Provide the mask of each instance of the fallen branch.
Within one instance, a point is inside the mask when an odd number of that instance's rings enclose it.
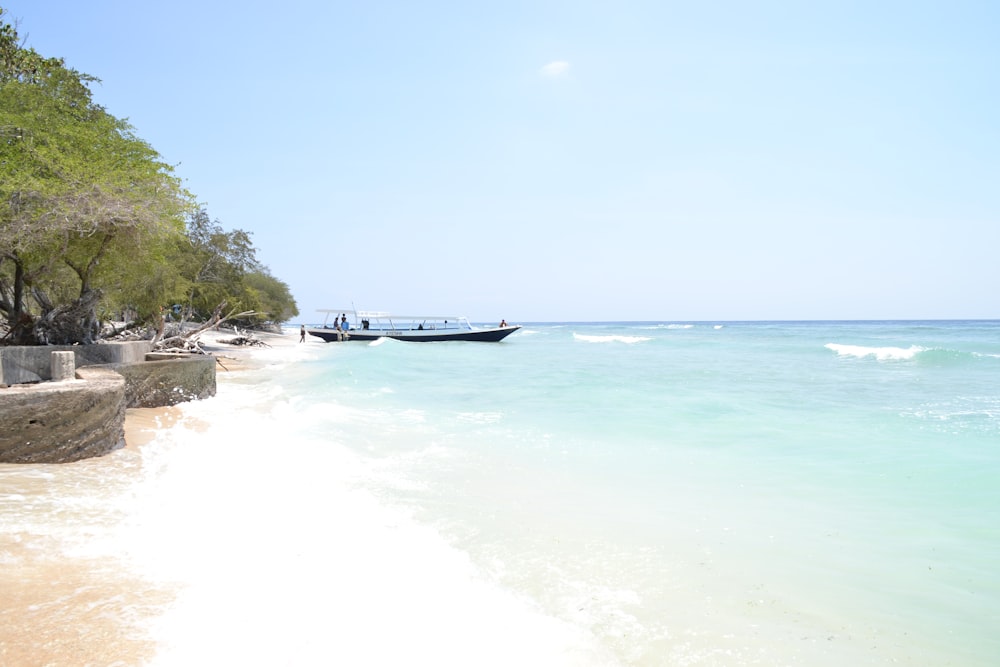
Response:
[[[234,328],[234,332],[238,335],[234,338],[230,339],[221,339],[217,342],[238,346],[246,346],[271,347],[266,343],[251,333],[247,332],[240,334],[238,328]]]
[[[208,320],[195,328],[188,330],[176,335],[162,338],[165,323],[162,317],[158,333],[153,340],[153,350],[166,352],[176,351],[198,354],[208,354],[198,345],[198,338],[204,332],[213,328],[218,329],[220,325],[229,320],[244,318],[257,315],[256,311],[231,312],[224,316],[222,314],[227,302],[223,302],[218,305]],[[263,342],[245,334],[241,339],[234,339],[230,341],[221,340],[218,342],[238,345],[267,345]]]

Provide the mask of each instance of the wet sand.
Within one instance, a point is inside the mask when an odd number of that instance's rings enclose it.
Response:
[[[126,411],[125,428],[126,448],[134,449],[140,447],[154,439],[157,431],[175,425],[180,417],[181,412],[179,408],[173,406],[154,408],[131,408]],[[203,349],[216,358],[217,364],[216,370],[217,378],[222,374],[246,370],[255,366],[253,358],[254,351],[262,348],[234,346],[220,342],[233,338],[235,334],[227,331],[210,331],[202,334],[199,341]],[[282,345],[292,336],[281,336],[274,334],[255,334],[270,345]]]
[[[125,428],[126,447],[130,449],[138,449],[154,439],[158,430],[171,427],[180,419],[180,409],[173,407],[145,408],[131,408],[126,411]]]
[[[172,427],[183,415],[180,407],[128,409],[125,422],[126,448],[101,457],[68,464],[54,465],[0,464],[0,506],[11,523],[0,536],[0,667],[99,665],[136,665],[148,663],[157,653],[157,642],[148,634],[145,622],[160,615],[173,601],[177,593],[173,586],[153,582],[123,570],[117,558],[95,557],[82,553],[64,556],[57,536],[36,523],[43,514],[57,513],[73,533],[87,534],[94,514],[74,503],[52,509],[59,498],[102,496],[97,488],[116,483],[105,477],[111,468],[137,473],[143,465],[141,449],[153,441],[160,430]],[[254,353],[265,348],[229,346],[218,341],[234,337],[230,330],[204,333],[201,346],[218,359],[217,376],[254,368]],[[299,339],[293,335],[256,334],[271,346],[295,344]],[[188,419],[188,425],[197,430],[201,427]],[[108,507],[112,515],[122,508]]]
[[[199,339],[200,347],[217,359],[217,378],[227,373],[238,372],[257,367],[256,353],[266,348],[247,346],[233,346],[224,342],[237,336],[234,332],[225,330],[217,331],[211,330],[202,333]],[[175,407],[135,408],[127,410],[125,424],[125,439],[128,448],[136,448],[152,440],[158,429],[172,427],[179,418],[180,411]],[[296,335],[255,332],[254,336],[271,347],[297,344],[298,339]]]
[[[93,665],[137,665],[146,663],[156,652],[157,644],[139,626],[136,620],[157,615],[176,596],[174,591],[160,589],[141,579],[118,571],[110,572],[108,563],[101,559],[50,560],[35,554],[16,554],[20,547],[30,551],[33,546],[4,545],[4,551],[19,562],[5,566],[0,573],[3,602],[0,606],[0,665],[15,667]]]

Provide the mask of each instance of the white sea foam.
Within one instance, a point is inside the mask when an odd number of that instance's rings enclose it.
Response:
[[[813,667],[880,662],[992,665],[999,647],[989,626],[991,598],[974,593],[997,588],[990,557],[1000,365],[961,356],[957,372],[946,351],[971,345],[996,353],[994,330],[976,342],[921,333],[937,363],[863,362],[846,364],[817,350],[816,340],[877,341],[869,346],[830,344],[828,349],[851,358],[912,359],[921,349],[879,347],[878,340],[910,340],[911,328],[843,325],[786,328],[737,323],[721,339],[700,323],[692,333],[604,325],[534,326],[542,334],[504,345],[434,346],[305,344],[253,351],[255,371],[220,374],[217,397],[177,407],[154,442],[67,466],[0,466],[0,545],[5,569],[44,557],[61,567],[94,563],[129,590],[150,590],[149,603],[97,611],[144,617],[163,650],[150,664],[629,664],[808,664]],[[42,631],[0,607],[0,621],[44,638],[86,632],[94,606],[85,597],[76,616],[47,615]],[[586,346],[579,342],[641,342],[645,334],[670,344]],[[491,381],[499,370],[519,383]]]
[[[653,330],[668,330],[689,329],[694,328],[695,324],[681,324],[675,323],[665,324],[657,324],[639,327],[637,328]]]
[[[415,409],[408,409],[399,413],[399,417],[407,422],[416,423],[421,423],[426,421],[426,416],[424,411]]]
[[[591,343],[600,343],[617,342],[629,344],[645,342],[653,339],[651,337],[643,336],[609,335],[590,335],[574,333],[573,335],[575,340]]]
[[[498,411],[492,412],[463,412],[458,414],[458,419],[463,422],[479,424],[491,424],[499,422],[503,419],[503,413]]]
[[[824,346],[841,356],[861,358],[872,356],[881,361],[890,360],[908,360],[913,358],[918,354],[928,350],[926,348],[914,345],[906,348],[888,346],[884,347],[876,347],[830,343]]]
[[[329,440],[338,422],[322,409],[290,410],[265,386],[226,385],[215,399],[184,405],[185,421],[163,432],[144,452],[148,482],[136,490],[125,538],[133,565],[155,580],[181,584],[177,599],[150,627],[162,647],[152,665],[215,664],[407,664],[415,660],[457,665],[471,659],[478,664],[614,664],[583,629],[539,612],[532,603],[493,584],[462,552],[450,546],[434,528],[417,523],[406,509],[386,504],[367,488],[371,480],[381,480],[380,488],[405,491],[423,488],[418,479],[387,480],[389,459],[367,462]],[[294,440],[294,456],[283,457],[277,443]],[[400,416],[409,421],[415,410]]]

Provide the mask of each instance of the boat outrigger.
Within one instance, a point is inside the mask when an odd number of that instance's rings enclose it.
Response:
[[[392,315],[385,312],[348,309],[324,309],[317,311],[325,314],[323,327],[307,327],[306,332],[327,342],[348,341],[373,341],[383,337],[412,342],[455,341],[498,342],[520,329],[521,325],[508,325],[503,321],[500,326],[487,328],[475,328],[464,316],[414,316]]]

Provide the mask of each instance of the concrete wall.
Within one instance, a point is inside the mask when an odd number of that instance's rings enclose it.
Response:
[[[124,421],[126,407],[160,407],[214,396],[216,392],[216,358],[208,355],[179,356],[165,360],[144,361],[145,352],[136,361],[87,365],[76,369],[74,379],[38,382],[0,387],[0,463],[62,463],[105,454],[124,446]],[[43,346],[45,355],[15,355],[11,365],[23,373],[27,367],[37,369],[34,375],[51,374],[51,352],[67,350],[66,346]],[[120,348],[109,356],[131,358],[147,344],[121,344],[68,347],[86,362],[108,357],[103,349],[100,354],[88,354],[86,348]],[[0,348],[2,354],[25,348]],[[43,356],[48,368],[43,368],[40,360]],[[3,360],[6,370],[8,358]]]
[[[175,355],[173,359],[148,361],[143,363],[123,364],[114,364],[107,366],[123,376],[125,380],[125,393],[126,407],[162,407],[192,400],[200,400],[216,395],[216,358],[208,355],[194,355],[179,357]]]
[[[75,356],[75,363],[77,368],[94,365],[142,362],[153,347],[151,341],[133,341],[135,342],[105,343],[92,345],[56,346],[20,346],[0,347],[0,367],[2,371],[0,383],[11,385],[25,383],[45,381],[51,379],[51,351],[72,351]]]
[[[125,378],[108,368],[84,368],[77,371],[79,379],[28,385],[19,385],[0,389],[0,462],[15,463],[61,463],[102,455],[124,446]]]

